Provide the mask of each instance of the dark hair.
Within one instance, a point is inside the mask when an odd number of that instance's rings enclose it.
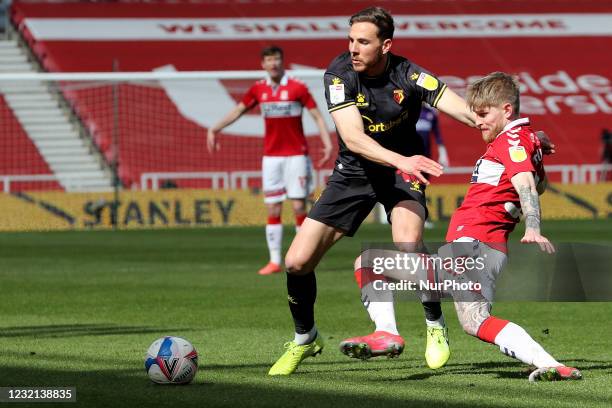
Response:
[[[284,56],[284,54],[283,49],[275,45],[271,45],[262,49],[261,54],[261,58],[263,59],[267,56],[271,56],[279,54],[282,60]]]
[[[349,25],[351,26],[355,23],[360,22],[369,22],[374,24],[378,29],[378,38],[382,40],[391,39],[393,38],[394,30],[394,23],[393,18],[387,10],[381,7],[376,6],[372,6],[358,12],[352,16],[349,21]]]
[[[475,81],[468,87],[466,100],[468,105],[472,110],[485,107],[496,106],[506,103],[511,103],[515,115],[519,114],[520,107],[519,90],[519,84],[516,78],[503,72],[493,72],[486,76]]]

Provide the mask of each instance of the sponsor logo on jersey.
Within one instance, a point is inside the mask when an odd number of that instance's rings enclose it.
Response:
[[[431,91],[433,91],[437,89],[438,85],[438,80],[434,77],[426,73],[421,73],[418,77],[416,82],[418,86],[420,86],[425,89]]]
[[[262,115],[266,118],[293,117],[300,116],[302,113],[302,106],[299,102],[293,101],[288,101],[286,102],[267,102],[261,104]]]
[[[338,83],[339,84],[335,84],[329,85],[329,89],[330,99],[331,104],[337,104],[343,102],[344,102],[345,98],[344,88],[344,84]]]
[[[411,80],[415,81],[419,78],[419,74],[417,73],[413,73],[410,77]]]
[[[336,77],[335,76],[332,80],[332,84],[335,85],[341,84],[342,82],[342,80],[340,78]]]
[[[525,161],[527,158],[527,154],[524,147],[522,146],[513,146],[508,149],[510,150],[509,151],[510,157],[513,162],[519,163]]]
[[[397,89],[393,91],[393,99],[399,104],[400,104],[404,101],[405,97],[404,95],[404,91],[400,89]]]
[[[474,184],[488,184],[494,186],[499,185],[500,180],[505,168],[502,164],[489,160],[481,158],[477,162],[472,175],[470,183]]]
[[[373,121],[369,118],[362,115],[363,118],[368,120],[371,124],[363,123],[366,129],[366,133],[370,134],[373,133],[380,133],[388,131],[393,128],[401,124],[405,120],[409,117],[409,111],[405,110],[396,118],[388,122],[372,123]]]
[[[365,95],[362,93],[358,93],[356,97],[356,106],[359,107],[365,107],[369,106],[369,104],[366,100]]]
[[[361,115],[363,119],[367,120],[370,124],[373,124],[374,122],[372,119],[365,115]],[[365,126],[365,121],[364,124]]]

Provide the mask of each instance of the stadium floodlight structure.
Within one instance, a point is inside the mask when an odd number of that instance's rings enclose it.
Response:
[[[219,71],[177,72],[173,66],[163,66],[151,72],[62,73],[0,73],[0,180],[2,191],[11,192],[27,189],[62,189],[66,191],[103,191],[115,188],[153,190],[164,188],[197,188],[230,189],[260,187],[260,164],[263,147],[264,125],[257,108],[224,130],[220,138],[221,150],[212,154],[206,150],[206,129],[215,123],[233,107],[254,81],[265,77],[264,71]],[[321,109],[325,110],[322,70],[288,70],[288,74],[306,82]],[[556,166],[548,170],[561,173],[563,182],[595,181],[597,169],[583,169],[578,166]],[[306,136],[315,136],[318,130],[309,115],[303,115]],[[321,187],[332,170],[328,168],[318,169],[314,182]],[[318,137],[308,137],[312,154],[317,155],[320,141]],[[470,166],[447,169],[449,174],[471,174]],[[329,128],[333,131],[333,124],[329,115],[324,114]]]

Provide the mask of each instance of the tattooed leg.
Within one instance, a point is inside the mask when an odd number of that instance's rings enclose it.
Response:
[[[490,316],[491,304],[486,301],[474,301],[470,302],[455,302],[455,307],[460,324],[465,332],[473,336],[477,336],[478,331],[483,322]]]

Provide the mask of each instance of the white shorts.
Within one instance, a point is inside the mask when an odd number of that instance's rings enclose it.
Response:
[[[305,155],[297,155],[295,156],[264,156],[262,160],[262,172],[264,199],[265,204],[279,203],[283,201],[287,198],[292,199],[306,199],[313,189],[312,166],[310,158]]]

